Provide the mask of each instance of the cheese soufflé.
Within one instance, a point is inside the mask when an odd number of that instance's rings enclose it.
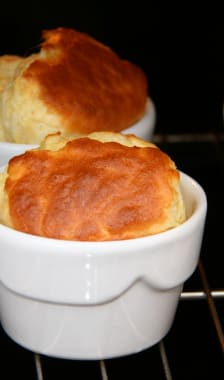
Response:
[[[131,239],[159,233],[175,227],[182,223],[185,219],[185,210],[180,188],[180,175],[173,160],[156,146],[133,135],[125,135],[113,132],[97,132],[68,139],[59,134],[49,135],[38,148],[30,150],[11,159],[0,177],[0,223],[22,232],[49,238],[78,241],[106,241]]]
[[[43,30],[42,35],[43,39],[38,52],[25,57],[5,55],[0,57],[0,140],[5,141],[26,144],[38,144],[49,134],[60,132],[68,135],[76,133],[83,134],[104,130],[118,132],[125,130],[143,117],[147,103],[148,89],[148,82],[145,74],[142,69],[133,63],[121,58],[109,47],[87,34],[70,28],[60,27],[52,30]]]

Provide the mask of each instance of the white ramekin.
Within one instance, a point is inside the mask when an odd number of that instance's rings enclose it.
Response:
[[[74,242],[43,238],[19,232],[0,224],[0,317],[3,328],[12,339],[23,347],[49,356],[72,359],[92,359],[111,358],[138,352],[155,344],[167,334],[173,322],[183,284],[192,274],[198,263],[207,209],[206,195],[200,185],[188,175],[181,173],[181,186],[188,217],[183,224],[173,229],[156,235],[129,240],[105,242]]]
[[[143,117],[136,123],[132,126],[122,131],[123,133],[128,134],[134,134],[139,137],[145,140],[149,141],[153,140],[153,135],[155,127],[156,119],[156,109],[154,104],[151,98],[148,97],[145,113]]]

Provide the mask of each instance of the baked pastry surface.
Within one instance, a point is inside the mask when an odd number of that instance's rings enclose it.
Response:
[[[0,56],[0,141],[4,141],[5,140],[5,136],[4,129],[2,123],[2,121],[4,117],[2,113],[3,112],[2,105],[2,95],[4,91],[5,91],[7,86],[11,84],[17,68],[20,62],[21,63],[23,59],[24,58],[14,55],[2,55],[4,56]]]
[[[158,233],[174,227],[183,222],[185,218],[184,206],[180,190],[179,173],[170,157],[153,144],[140,139],[134,136],[126,136],[119,133],[99,132],[71,140],[61,139],[60,135],[49,136],[40,148],[28,151],[10,160],[6,172],[0,176],[0,194],[1,222],[17,230],[36,235],[58,239],[86,241],[101,241],[130,239]]]
[[[8,83],[1,94],[0,111],[0,124],[4,130],[5,140],[18,143],[24,143],[39,144],[46,135],[60,131],[64,134],[79,133],[89,133],[95,131],[121,131],[129,127],[140,119],[144,115],[147,99],[148,88],[147,79],[142,69],[130,62],[122,59],[111,49],[90,36],[75,30],[66,28],[57,28],[43,31],[43,42],[40,47],[39,53],[33,54],[23,59],[18,57],[20,61],[12,75],[1,80]]]

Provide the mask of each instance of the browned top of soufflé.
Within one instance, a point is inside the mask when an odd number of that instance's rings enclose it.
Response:
[[[100,130],[119,131],[124,129],[133,124],[143,116],[145,110],[147,97],[147,80],[143,70],[131,62],[122,59],[111,49],[87,34],[72,29],[59,27],[55,29],[42,31],[44,40],[41,46],[41,53],[36,55],[33,61],[24,72],[23,76],[30,81],[34,80],[38,84],[40,92],[40,98],[50,111],[58,113],[62,119],[64,127],[69,132],[87,133]]]
[[[85,137],[81,137],[69,142],[62,148],[57,151],[43,150],[32,150],[11,159],[9,163],[6,184],[11,222],[14,229],[32,234],[46,237],[69,240],[90,241],[100,241],[128,239],[153,234],[173,227],[179,223],[183,205],[180,200],[179,187],[179,174],[172,160],[157,147],[148,147],[126,146],[116,142],[102,142]]]

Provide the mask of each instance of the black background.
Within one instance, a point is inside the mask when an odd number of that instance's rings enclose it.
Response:
[[[176,4],[171,2],[137,1],[133,2],[99,1],[71,1],[51,2],[46,0],[45,2],[21,2],[1,4],[0,45],[0,54],[17,54],[26,55],[31,53],[41,41],[41,30],[60,26],[71,27],[90,34],[99,40],[108,45],[120,55],[142,67],[148,76],[149,88],[149,94],[155,103],[157,114],[156,132],[169,132],[167,133],[223,131],[222,105],[224,100],[224,29],[223,14],[217,2],[192,2],[180,2]]]

